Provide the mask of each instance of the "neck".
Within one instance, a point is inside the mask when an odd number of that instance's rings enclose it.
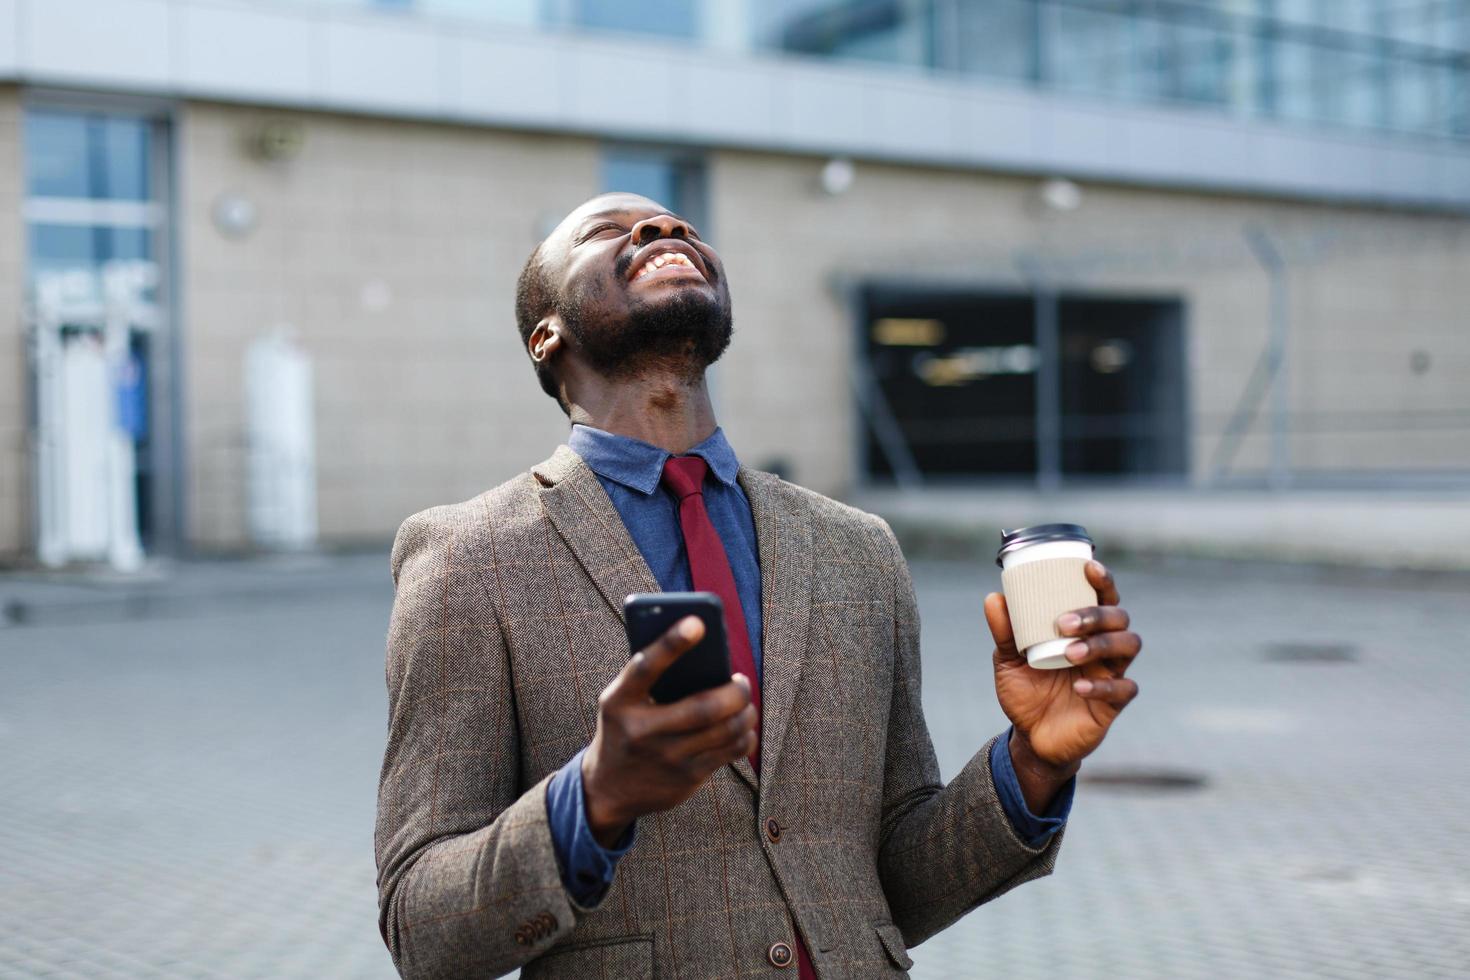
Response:
[[[693,381],[671,374],[658,373],[596,386],[589,391],[579,391],[571,406],[570,421],[649,443],[676,455],[684,453],[710,436],[717,425],[703,372]]]

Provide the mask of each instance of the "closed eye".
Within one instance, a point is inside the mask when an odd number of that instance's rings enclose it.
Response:
[[[619,233],[625,233],[626,229],[621,225],[611,222],[603,222],[585,230],[577,240],[577,244],[581,244],[593,238],[603,234],[609,231],[615,231]]]

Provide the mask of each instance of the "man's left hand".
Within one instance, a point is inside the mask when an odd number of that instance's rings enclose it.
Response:
[[[1065,654],[1075,666],[1053,670],[1032,669],[1016,647],[1004,596],[998,592],[987,595],[983,608],[996,645],[993,657],[997,695],[1002,709],[1013,724],[1012,754],[1030,805],[1033,788],[1041,792],[1043,783],[1059,784],[1076,772],[1082,759],[1096,749],[1120,711],[1138,694],[1138,683],[1123,676],[1141,649],[1142,640],[1129,629],[1129,614],[1118,605],[1119,595],[1111,573],[1095,559],[1085,565],[1085,574],[1098,595],[1099,605],[1064,614],[1058,621],[1059,634],[1076,638]]]

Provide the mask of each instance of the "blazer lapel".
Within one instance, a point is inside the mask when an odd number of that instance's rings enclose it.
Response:
[[[741,467],[737,478],[751,504],[755,524],[762,585],[762,709],[761,784],[768,785],[782,752],[802,671],[812,596],[812,530],[808,510],[795,500],[776,475]]]
[[[623,618],[623,600],[631,593],[661,591],[658,584],[597,477],[581,458],[566,445],[561,445],[552,457],[531,469],[541,486],[540,499],[552,524],[619,618]]]
[[[741,466],[737,478],[752,506],[762,583],[762,774],[773,772],[791,716],[804,653],[812,589],[811,526],[805,510],[790,503],[777,476]],[[573,450],[562,444],[549,459],[531,469],[541,487],[539,495],[550,522],[621,620],[623,598],[634,592],[658,592],[661,589],[595,474]],[[740,759],[731,768],[754,790],[758,790],[758,779],[748,760]]]

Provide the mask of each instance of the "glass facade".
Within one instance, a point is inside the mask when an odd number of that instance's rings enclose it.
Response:
[[[1246,117],[1470,140],[1470,0],[648,0],[639,4],[618,0],[312,0],[320,4],[387,7],[547,29],[628,34],[732,50],[774,50],[801,56],[855,60],[1120,101],[1191,106]]]

